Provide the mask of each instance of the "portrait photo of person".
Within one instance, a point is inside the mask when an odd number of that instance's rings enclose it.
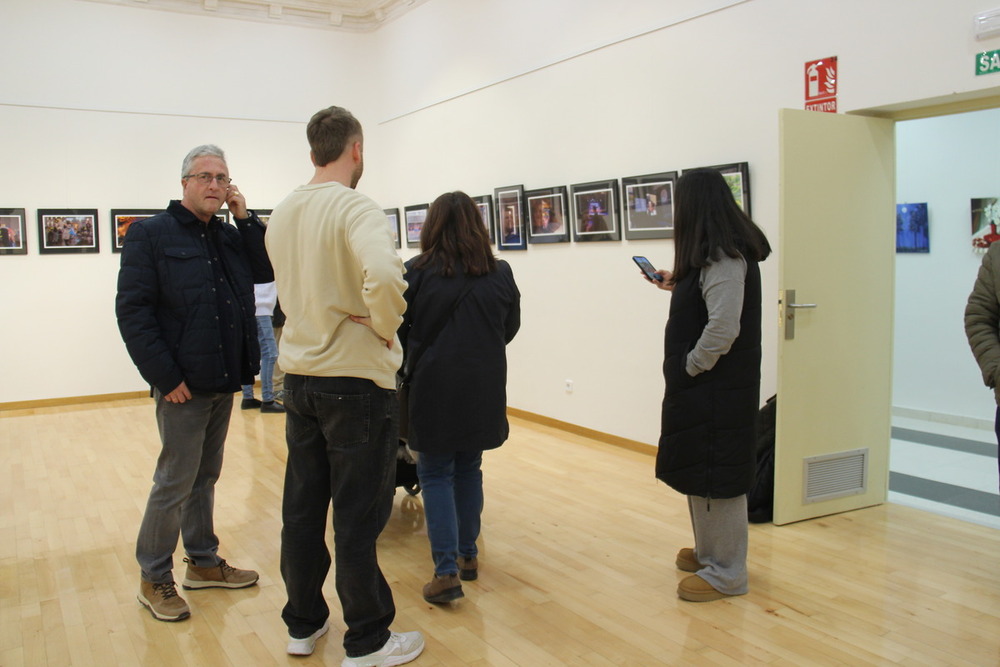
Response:
[[[578,241],[597,241],[618,240],[617,226],[614,217],[613,196],[613,188],[583,190],[574,188],[574,201],[576,213],[574,232],[574,238]]]
[[[529,237],[529,243],[552,243],[569,241],[569,233],[566,222],[566,187],[558,187],[526,192],[526,199],[528,207]]]
[[[522,205],[524,193],[521,186],[505,188],[497,188],[495,195],[496,206],[498,217],[498,247],[502,250],[522,250],[527,248],[522,216]]]

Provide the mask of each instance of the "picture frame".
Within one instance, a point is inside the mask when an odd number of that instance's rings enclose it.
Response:
[[[110,218],[111,246],[113,254],[122,252],[125,236],[129,228],[134,223],[148,218],[163,211],[161,209],[110,209]]]
[[[0,255],[27,255],[26,222],[25,208],[0,208]]]
[[[929,253],[929,228],[928,203],[899,203],[896,207],[896,253]]]
[[[574,215],[573,224],[573,240],[579,242],[621,241],[621,233],[617,179],[571,185]]]
[[[98,209],[38,209],[37,216],[40,254],[66,254],[99,253]]]
[[[265,226],[268,224],[271,215],[274,209],[252,209],[252,211],[256,213],[258,217]]]
[[[674,237],[673,206],[674,193],[678,176],[676,170],[658,173],[622,178],[622,195],[625,211],[624,219],[625,237],[630,240],[649,239],[665,239]]]
[[[523,184],[495,188],[494,195],[497,233],[497,246],[499,250],[527,250],[525,223],[526,213]]]
[[[495,245],[496,241],[496,224],[495,220],[493,196],[489,194],[471,197],[476,204],[490,240],[490,243]]]
[[[528,241],[533,244],[570,242],[569,221],[570,217],[566,186],[553,187],[532,190],[525,193],[525,198],[528,214]]]
[[[424,223],[426,219],[429,207],[429,203],[404,207],[404,224],[406,232],[406,248],[420,248],[420,237]]]
[[[751,210],[751,198],[749,170],[748,162],[714,165],[703,168],[714,169],[722,173],[730,188],[737,203],[748,216],[752,217]]]
[[[220,209],[215,215],[222,219],[223,224],[230,224],[232,220],[232,217],[228,209]]]
[[[399,224],[399,208],[388,208],[382,210],[386,215],[391,236],[393,240],[395,248],[398,249],[402,248]]]

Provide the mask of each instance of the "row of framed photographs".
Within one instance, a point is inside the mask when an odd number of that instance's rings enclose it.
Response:
[[[496,188],[493,194],[474,197],[491,241],[501,250],[525,250],[528,244],[611,241],[672,238],[674,233],[673,213],[674,189],[680,174],[676,171],[622,178],[620,187],[617,179],[529,190],[520,185]],[[408,248],[417,248],[429,204],[404,206],[402,219],[398,208],[384,209],[398,249],[404,240]],[[719,170],[727,180],[738,204],[750,215],[749,163],[743,162],[709,167]],[[624,202],[624,216],[621,212],[620,201]]]
[[[97,209],[37,209],[39,254],[100,253],[99,218]],[[0,208],[0,255],[23,255],[28,253],[25,208]],[[110,243],[113,252],[121,252],[126,232],[132,223],[160,213],[163,209],[110,209],[110,218],[112,222]],[[230,217],[229,210],[223,209],[216,214],[228,223]],[[270,210],[257,212],[262,218],[269,214]]]

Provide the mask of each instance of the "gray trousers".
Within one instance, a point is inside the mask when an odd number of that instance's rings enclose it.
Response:
[[[186,553],[196,566],[211,567],[219,564],[218,539],[214,532],[214,487],[222,468],[224,443],[228,430],[233,401],[233,393],[192,393],[192,399],[180,404],[166,402],[159,391],[155,391],[156,415],[162,446],[153,477],[153,482],[137,540],[136,553],[143,580],[155,583],[172,582],[173,555],[180,534]]]
[[[743,495],[735,498],[725,499],[708,499],[696,496],[687,496],[695,541],[695,556],[703,566],[696,574],[720,592],[730,595],[740,595],[748,592],[747,556],[748,538],[747,496]]]

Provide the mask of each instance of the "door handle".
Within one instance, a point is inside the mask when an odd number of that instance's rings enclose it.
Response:
[[[817,308],[817,303],[795,303],[795,290],[791,289],[784,291],[783,296],[779,304],[779,311],[781,315],[784,331],[784,340],[790,340],[794,339],[795,325],[795,313],[796,309],[810,309]]]

